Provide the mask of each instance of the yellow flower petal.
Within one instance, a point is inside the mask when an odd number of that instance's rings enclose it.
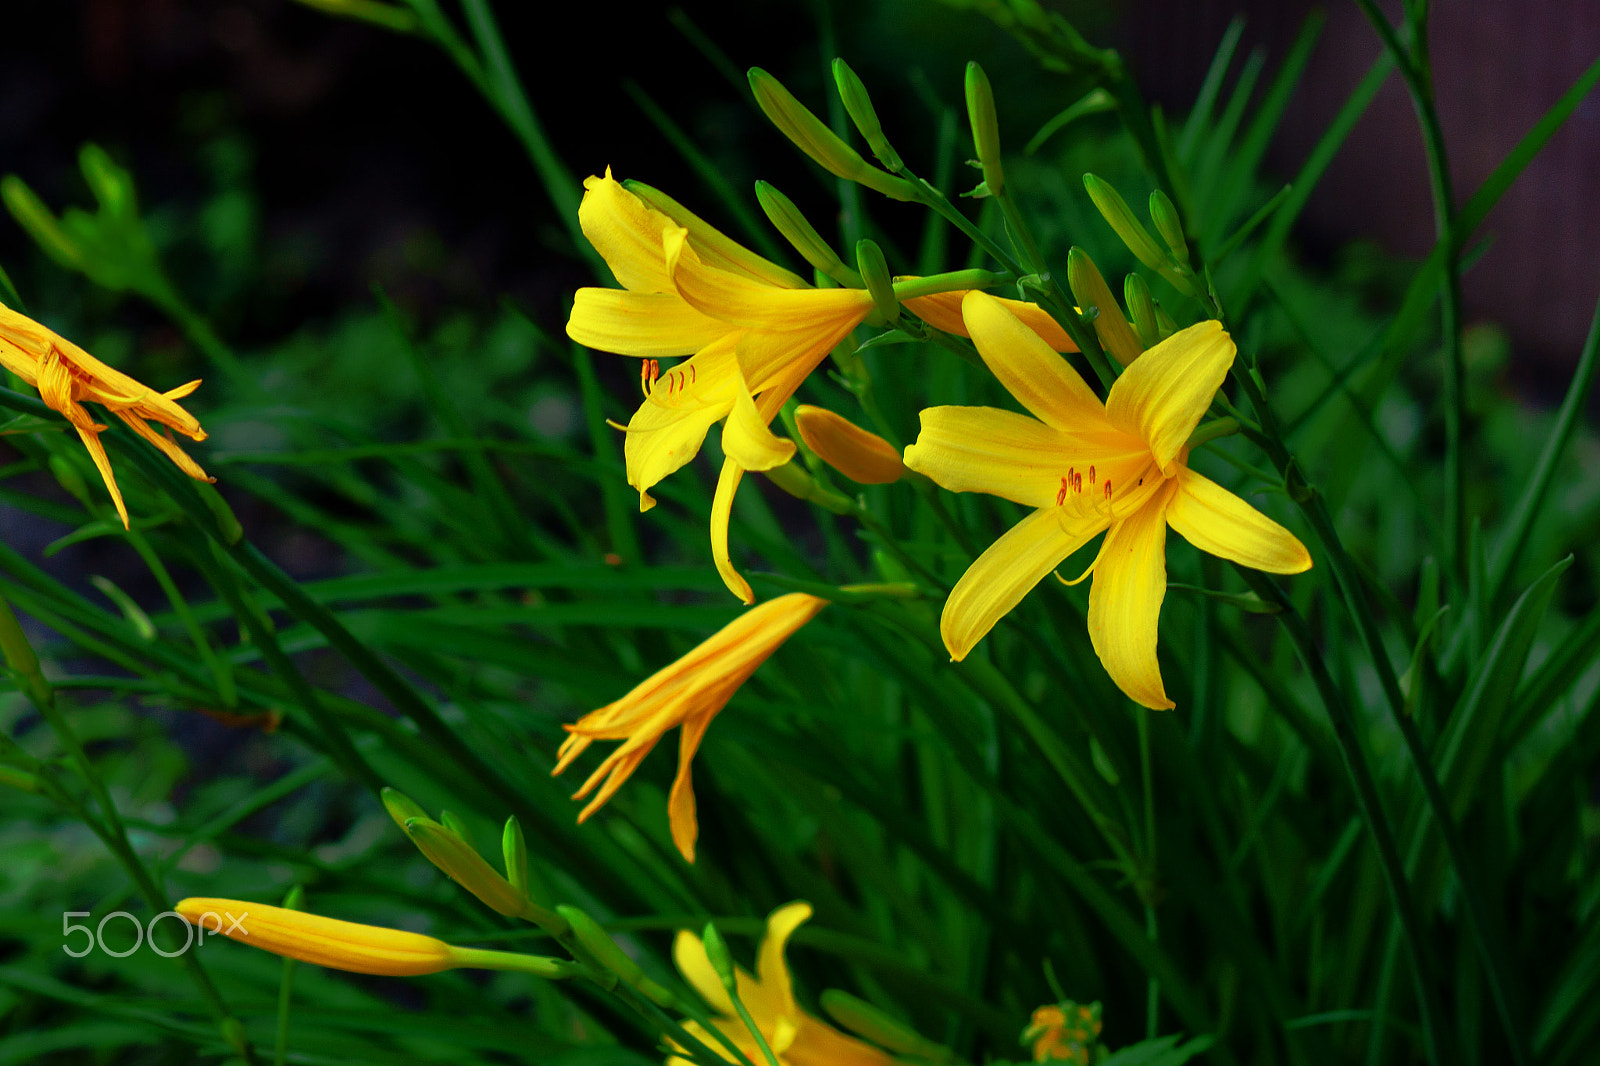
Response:
[[[692,864],[695,859],[695,845],[698,835],[696,803],[692,787],[691,762],[714,715],[706,714],[693,717],[685,721],[680,732],[678,769],[668,797],[668,813],[670,832],[675,845],[686,861]]]
[[[758,951],[756,974],[763,990],[770,996],[776,1015],[797,1018],[800,1013],[794,999],[789,971],[785,959],[786,946],[794,931],[812,917],[813,911],[809,903],[798,901],[780,907],[772,912],[767,919],[766,931]]]
[[[589,348],[631,356],[665,358],[691,354],[730,332],[732,327],[697,312],[674,293],[648,293],[602,288],[577,289],[565,332],[571,339]]]
[[[905,465],[952,492],[985,492],[1035,508],[1054,505],[1066,468],[1062,459],[1067,435],[1023,414],[993,408],[946,406],[923,409],[920,413],[921,430],[915,443],[905,450]]]
[[[584,180],[585,194],[579,207],[579,221],[585,236],[600,254],[624,289],[644,293],[669,293],[672,288],[663,253],[662,236],[667,229],[682,230],[670,218],[651,208],[613,179],[608,167],[604,178],[592,176]]]
[[[667,265],[676,290],[688,304],[706,315],[731,324],[766,330],[780,325],[784,332],[833,334],[843,328],[840,337],[865,319],[874,307],[871,296],[862,289],[793,289],[776,287],[704,263],[688,241],[687,230],[668,231],[663,238]]]
[[[734,391],[732,408],[723,429],[722,444],[725,456],[747,470],[770,470],[787,462],[794,457],[796,447],[793,442],[777,437],[768,427],[768,419],[763,417],[749,393],[741,384]]]
[[[1249,503],[1186,466],[1180,466],[1176,478],[1178,488],[1168,507],[1166,517],[1170,526],[1193,545],[1212,554],[1261,571],[1286,574],[1303,572],[1312,566],[1312,560],[1304,545],[1289,531],[1261,513]]]
[[[801,277],[769,261],[737,243],[665,193],[641,182],[631,180],[625,183],[626,189],[688,231],[690,240],[704,262],[716,267],[738,273],[767,284],[784,288],[802,289],[811,287]]]
[[[1092,516],[1070,528],[1061,521],[1063,510],[1052,506],[1036,510],[998,539],[971,565],[952,591],[942,612],[940,626],[942,638],[954,661],[963,660],[979,640],[1045,576],[1106,526]]]
[[[969,290],[958,290],[921,297],[914,297],[903,301],[903,306],[924,321],[942,331],[965,337],[971,337],[962,315],[962,301]],[[1000,297],[993,297],[1058,352],[1074,352],[1078,350],[1077,345],[1053,317],[1037,304]]]
[[[673,960],[679,972],[696,993],[717,1012],[726,1015],[735,1014],[733,1005],[715,969],[709,961],[700,937],[687,930],[680,930],[675,937],[673,948]]]
[[[1171,709],[1174,705],[1165,695],[1156,654],[1159,612],[1166,592],[1165,539],[1167,503],[1178,486],[1170,480],[1152,500],[1111,528],[1096,564],[1089,602],[1088,627],[1093,647],[1115,684],[1134,701],[1152,709]]]
[[[624,453],[629,484],[641,493],[641,512],[655,504],[647,489],[694,458],[711,426],[730,412],[737,391],[743,387],[735,350],[737,334],[729,334],[655,380],[650,392],[628,424]]]
[[[1223,382],[1237,352],[1234,344],[1219,322],[1208,320],[1184,329],[1148,350],[1127,368],[1110,389],[1105,410],[1114,425],[1147,441],[1155,460],[1164,474],[1171,475],[1176,459]]]
[[[1031,413],[1052,427],[1089,433],[1110,425],[1103,405],[1077,372],[1034,331],[992,296],[973,290],[963,300],[963,319],[982,358],[1006,388]]]
[[[735,596],[748,605],[755,603],[753,590],[732,564],[729,543],[729,528],[733,500],[744,471],[735,461],[729,459],[724,462],[714,494],[710,515],[710,533],[713,561],[726,586]]]

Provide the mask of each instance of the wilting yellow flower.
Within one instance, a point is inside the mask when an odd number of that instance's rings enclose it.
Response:
[[[200,481],[214,481],[166,434],[158,434],[146,423],[149,419],[198,441],[207,438],[198,421],[175,401],[191,394],[201,384],[198,379],[162,394],[155,391],[98,360],[77,345],[10,308],[0,305],[0,363],[38,391],[45,404],[64,415],[76,430],[99,471],[126,529],[130,520],[107,455],[97,436],[108,427],[97,423],[80,402],[88,399],[101,405],[123,420],[133,431],[159,449],[186,474]]]
[[[659,378],[646,373],[647,398],[629,422],[624,450],[629,483],[640,492],[641,511],[654,505],[648,489],[694,457],[713,423],[725,420],[721,443],[726,458],[712,503],[711,532],[714,560],[728,587],[747,604],[755,601],[748,584],[732,566],[728,548],[728,526],[734,494],[745,470],[768,470],[790,460],[795,445],[774,435],[768,427],[773,417],[820,361],[875,309],[871,295],[860,289],[813,289],[797,276],[752,253],[680,207],[659,210],[607,176],[587,178],[579,216],[582,229],[624,289],[580,288],[567,327],[568,336],[589,347],[649,359],[691,355]]]
[[[1207,321],[1185,329],[1145,352],[1117,379],[1103,405],[1078,374],[1029,328],[992,298],[974,291],[963,302],[964,319],[983,359],[1009,391],[1037,418],[984,407],[938,407],[921,411],[921,434],[906,453],[906,464],[949,490],[986,492],[1037,508],[980,555],[953,589],[941,616],[941,635],[954,660],[960,660],[1039,580],[1099,533],[1108,532],[1097,557],[1083,576],[1094,573],[1087,620],[1093,646],[1112,679],[1134,701],[1157,710],[1174,706],[1164,692],[1156,654],[1159,611],[1166,591],[1165,532],[1169,525],[1198,548],[1238,563],[1274,573],[1297,573],[1312,565],[1301,541],[1243,500],[1187,467],[1187,442],[1225,376],[1237,350],[1218,322]]]
[[[561,774],[595,739],[622,741],[573,796],[576,800],[601,787],[577,817],[580,824],[600,808],[635,770],[667,730],[682,725],[677,774],[669,795],[668,812],[673,841],[688,862],[693,862],[698,823],[689,766],[709,724],[739,688],[780,645],[821,610],[829,601],[793,592],[751,608],[688,653],[644,681],[620,699],[564,727],[571,734],[562,745],[552,774]]]
[[[904,468],[899,452],[884,439],[861,428],[834,412],[810,405],[800,405],[795,412],[796,422],[802,439],[818,457],[847,477],[860,484],[885,484],[897,481],[903,474]]]
[[[736,970],[738,995],[781,1066],[891,1066],[896,1061],[890,1055],[839,1031],[801,1009],[796,1003],[784,954],[786,943],[796,928],[812,916],[810,904],[796,901],[779,908],[768,917],[766,932],[758,951],[755,977],[741,969]],[[721,1015],[712,1023],[744,1052],[751,1062],[762,1062],[764,1057],[751,1034],[741,1021],[697,934],[680,930],[674,944],[674,961],[687,982]],[[731,1056],[696,1022],[684,1022],[685,1028],[731,1060]],[[686,1059],[675,1056],[667,1060],[669,1066],[691,1066]]]
[[[385,976],[411,976],[435,973],[462,965],[461,950],[434,938],[420,934],[354,923],[247,901],[207,898],[188,898],[174,905],[177,913],[206,932],[217,933],[278,955],[338,970]]]
[[[1086,1066],[1107,1054],[1097,1041],[1102,1028],[1101,1008],[1098,1002],[1086,1005],[1069,1002],[1061,1005],[1047,1005],[1034,1010],[1030,1026],[1022,1033],[1022,1044],[1031,1045],[1035,1062],[1066,1062]]]

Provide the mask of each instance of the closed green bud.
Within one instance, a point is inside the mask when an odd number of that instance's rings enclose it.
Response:
[[[454,829],[425,818],[410,818],[403,824],[409,836],[426,858],[487,906],[506,917],[517,917],[523,914],[527,905],[526,897],[489,865]]]
[[[48,700],[52,695],[49,686],[43,675],[38,658],[8,601],[0,598],[0,652],[11,671],[25,687],[30,697],[36,701]]]
[[[1096,332],[1106,350],[1125,367],[1143,353],[1144,347],[1124,316],[1102,275],[1087,253],[1075,247],[1070,250],[1068,258],[1068,282],[1076,301],[1084,314],[1090,317]]]
[[[886,324],[893,324],[899,318],[899,305],[884,255],[878,245],[870,239],[863,238],[856,244],[857,267],[867,290],[873,298],[877,315]]]
[[[1163,306],[1159,302],[1155,304],[1156,320],[1160,339],[1164,340],[1171,336],[1178,331],[1178,326]]]
[[[756,181],[755,187],[758,200],[768,219],[811,266],[844,287],[861,287],[861,277],[846,265],[791,201],[771,184],[764,181]]]
[[[282,905],[285,910],[303,911],[305,907],[305,899],[306,895],[304,887],[296,883],[286,894]]]
[[[873,189],[893,199],[907,201],[916,199],[916,189],[911,183],[872,166],[793,96],[776,78],[759,68],[752,68],[748,73],[749,82],[760,109],[789,140],[830,173]]]
[[[239,520],[229,505],[212,484],[205,482],[194,482],[193,486],[211,514],[217,525],[217,533],[226,545],[236,545],[243,539],[244,531]]]
[[[507,819],[503,832],[502,843],[508,881],[520,895],[527,897],[529,884],[527,852],[525,838],[519,822],[515,815]]]
[[[708,922],[704,928],[702,936],[703,945],[707,959],[730,995],[737,995],[737,971],[726,943],[713,923]]]
[[[7,175],[0,183],[0,198],[18,223],[57,264],[71,270],[82,271],[86,269],[86,258],[78,242],[67,234],[54,214],[22,180],[14,175]]]
[[[1166,252],[1160,247],[1134,215],[1125,201],[1113,186],[1092,174],[1085,174],[1083,181],[1092,201],[1117,235],[1139,260],[1152,270],[1162,271],[1168,269]]]
[[[842,58],[836,58],[832,65],[836,86],[847,113],[879,161],[892,172],[899,172],[905,165],[894,148],[887,142],[865,86],[854,72]]]
[[[1004,176],[1001,160],[998,125],[991,85],[981,66],[975,62],[969,62],[966,69],[965,86],[966,103],[977,157],[982,169],[986,191],[990,196],[1000,196],[1004,190]]]
[[[678,1005],[677,997],[667,989],[647,977],[636,963],[624,953],[614,940],[585,911],[570,905],[560,905],[555,910],[568,924],[579,945],[590,958],[586,961],[614,975],[624,983],[637,990],[659,1006],[676,1009]]]
[[[40,789],[40,782],[36,776],[8,766],[0,765],[0,786],[6,787],[30,793],[37,793]]]
[[[1141,275],[1131,273],[1125,277],[1124,295],[1132,325],[1142,344],[1147,349],[1154,346],[1162,338],[1156,319],[1155,303],[1148,284]]]
[[[838,989],[826,989],[819,998],[823,1009],[843,1027],[895,1053],[934,1063],[949,1061],[954,1055],[949,1049],[925,1038],[901,1022],[862,1000]]]
[[[133,183],[129,173],[114,162],[106,151],[93,143],[86,143],[81,150],[79,158],[80,168],[91,191],[103,209],[116,218],[135,218],[138,212]]]
[[[424,809],[409,798],[392,787],[385,787],[381,790],[380,797],[387,811],[396,824],[404,830],[408,821],[414,819],[429,819]]]
[[[450,811],[442,809],[438,822],[447,830],[465,842],[469,839],[470,834],[464,823]]]
[[[1149,199],[1150,214],[1158,232],[1171,250],[1174,257],[1181,263],[1188,263],[1188,248],[1176,207],[1163,191],[1157,189],[1152,192]]]
[[[86,507],[90,506],[90,495],[86,481],[75,465],[63,455],[53,453],[47,460],[50,471],[60,486],[82,505]]]

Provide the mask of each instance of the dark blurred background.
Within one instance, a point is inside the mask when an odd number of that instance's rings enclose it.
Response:
[[[94,139],[136,173],[145,205],[173,245],[174,272],[242,349],[268,344],[363,300],[378,281],[411,310],[492,305],[508,296],[553,324],[566,292],[589,279],[517,143],[444,58],[428,44],[281,0],[8,0],[0,55],[0,171],[21,174],[54,208],[88,199],[75,165],[79,145]],[[495,5],[528,91],[559,153],[578,178],[611,165],[704,208],[704,191],[627,92],[628,79],[657,101],[741,188],[757,177],[775,178],[803,204],[822,201],[790,150],[750,107],[745,94],[688,42],[681,25],[691,21],[739,67],[764,65],[815,107],[823,103],[816,2],[658,4],[549,4],[518,1]],[[1509,330],[1515,386],[1541,399],[1558,394],[1582,341],[1600,284],[1594,248],[1600,229],[1600,97],[1589,98],[1488,219],[1493,245],[1467,278],[1468,322],[1492,320]],[[1458,197],[1463,200],[1600,51],[1600,0],[1480,1],[1435,5],[1432,27],[1439,101]],[[1072,98],[985,18],[926,0],[834,3],[828,13],[838,45],[874,91],[905,156],[927,150],[934,124],[925,95],[959,106],[962,63],[976,57],[994,74],[1014,145]],[[1394,256],[1420,258],[1432,244],[1432,217],[1417,126],[1398,76],[1392,76],[1305,211],[1296,248],[1312,267],[1330,268],[1352,240],[1367,239]],[[1268,78],[1314,5],[1296,0],[1188,0],[1114,3],[1080,0],[1058,4],[1093,40],[1123,48],[1149,94],[1174,115],[1186,113],[1231,17],[1247,19],[1234,70],[1251,49],[1264,52]],[[1268,158],[1272,171],[1290,177],[1381,47],[1353,2],[1333,2],[1306,77]],[[10,217],[0,217],[0,260],[21,282],[50,272]],[[217,271],[213,254],[183,258],[185,243],[248,257],[249,271]]]

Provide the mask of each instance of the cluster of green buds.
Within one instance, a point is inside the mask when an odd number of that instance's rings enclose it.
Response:
[[[1190,266],[1189,250],[1178,211],[1168,196],[1158,188],[1149,196],[1149,214],[1160,239],[1160,243],[1140,221],[1118,191],[1109,183],[1093,174],[1085,174],[1084,183],[1091,199],[1104,218],[1137,259],[1183,294],[1199,300],[1207,300],[1207,287]]]

